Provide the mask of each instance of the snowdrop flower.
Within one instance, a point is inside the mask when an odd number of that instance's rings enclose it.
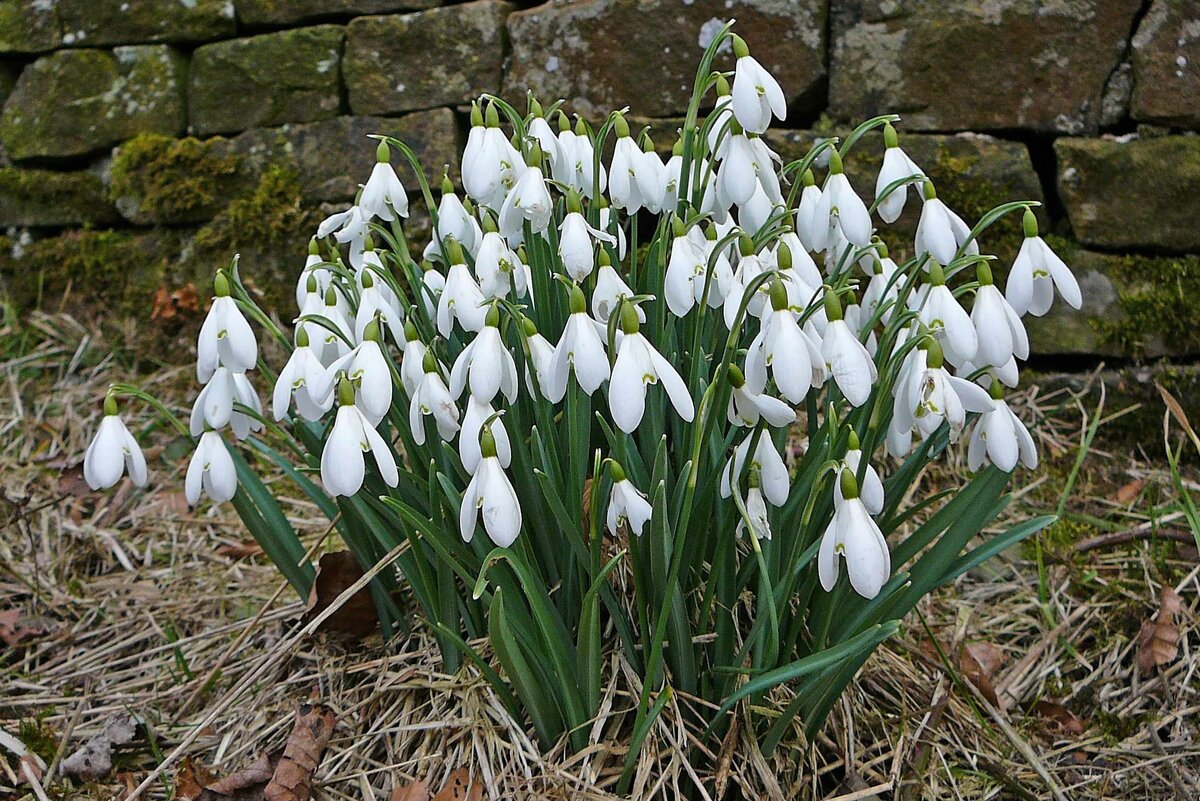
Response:
[[[664,293],[668,307],[676,316],[683,317],[703,297],[707,260],[706,255],[683,230],[683,222],[677,216],[674,220],[675,232],[664,280]]]
[[[640,423],[644,413],[647,384],[661,383],[677,413],[686,422],[691,422],[694,417],[694,406],[686,385],[673,366],[640,334],[638,319],[634,307],[626,301],[622,309],[621,327],[624,335],[620,343],[609,386],[609,406],[614,421],[624,433],[632,433]]]
[[[869,352],[843,318],[842,309],[833,290],[827,290],[825,296],[825,311],[829,322],[822,337],[821,353],[827,368],[841,392],[854,407],[862,406],[869,398],[872,386],[877,379],[877,371]]]
[[[473,395],[469,395],[462,419],[462,426],[459,438],[459,454],[464,468],[469,474],[474,475],[481,460],[480,435],[484,423],[495,414],[495,410],[490,403],[481,403]],[[495,417],[488,426],[495,439],[497,457],[504,468],[510,467],[511,459],[511,444],[502,417]]]
[[[795,421],[796,417],[795,411],[786,403],[776,398],[754,391],[747,383],[742,371],[733,364],[727,370],[732,391],[727,409],[727,417],[731,425],[751,427],[757,425],[760,419],[765,419],[769,425],[779,427],[788,425]]]
[[[560,164],[555,166],[554,175],[556,179],[588,198],[594,198],[597,178],[594,147],[588,135],[586,125],[582,119],[578,120],[574,131],[572,131],[565,115],[560,112],[558,140],[562,157]],[[604,166],[600,164],[598,176],[599,191],[603,193],[607,186],[608,176]]]
[[[1024,360],[1029,357],[1029,344],[1026,330],[1019,317],[993,282],[992,273],[987,264],[982,263],[977,267],[979,285],[970,317],[977,334],[978,345],[977,354],[969,362],[983,365],[1004,366],[1015,357]]]
[[[481,403],[490,403],[498,392],[502,392],[510,404],[515,400],[517,388],[517,372],[513,357],[504,345],[499,332],[499,310],[494,304],[487,312],[485,324],[478,334],[460,353],[453,366],[450,377],[450,389],[452,397],[459,398],[465,388],[469,385],[472,396]]]
[[[866,465],[860,490],[860,496],[868,512],[872,515],[877,515],[883,510],[885,499],[883,484],[875,468],[868,461]],[[857,433],[851,430],[847,448],[841,469],[849,470],[857,479],[858,474],[863,461],[863,455]],[[841,487],[840,483],[835,487],[840,497]]]
[[[643,141],[643,153],[641,170],[639,172],[644,207],[652,213],[657,214],[663,210],[665,203],[666,184],[665,173],[665,165],[657,153],[652,139],[647,134]]]
[[[593,320],[587,315],[584,295],[577,285],[572,285],[569,289],[570,314],[551,363],[548,383],[543,385],[543,391],[547,399],[556,404],[564,397],[570,372],[574,371],[579,386],[589,395],[593,394],[603,381],[610,377],[610,368],[601,337]]]
[[[812,388],[823,383],[826,377],[824,360],[819,345],[810,338],[799,325],[795,316],[787,307],[787,294],[782,282],[776,280],[771,287],[771,310],[765,314],[759,331],[749,346],[746,358],[746,381],[754,392],[762,393],[765,389],[769,370],[782,396],[794,404],[801,403]]]
[[[1029,313],[1040,317],[1048,312],[1051,306],[1055,288],[1071,308],[1078,309],[1082,306],[1082,297],[1077,281],[1067,266],[1039,236],[1036,218],[1032,211],[1027,209],[1024,215],[1024,228],[1025,238],[1010,271],[1006,287],[1006,297],[1013,310],[1020,316]]]
[[[929,262],[929,284],[919,312],[919,319],[940,342],[946,359],[957,367],[975,358],[979,343],[977,334],[970,315],[964,310],[945,283],[945,276],[941,266],[935,259]]]
[[[938,198],[932,181],[926,179],[923,185],[923,205],[915,236],[914,248],[917,255],[928,254],[931,258],[944,265],[952,262],[959,248],[963,247],[971,233],[970,229],[962,219]],[[973,239],[965,246],[964,253],[972,255],[978,254],[978,243]]]
[[[439,333],[444,337],[449,338],[455,321],[466,331],[477,332],[482,328],[487,311],[484,307],[485,297],[479,285],[464,262],[460,245],[452,241],[448,249],[451,262],[445,285],[438,299],[437,316],[437,325]]]
[[[325,291],[333,279],[333,272],[327,267],[323,267],[324,259],[320,254],[317,237],[310,238],[308,255],[296,285],[296,302],[297,308],[304,308],[306,301],[311,295],[315,294],[322,299]]]
[[[219,365],[238,373],[254,369],[257,363],[257,344],[253,331],[230,293],[228,278],[223,270],[218,272],[214,285],[215,295],[199,334],[197,350],[197,377],[200,382],[207,382]]]
[[[630,530],[636,535],[641,536],[646,524],[652,517],[652,507],[645,495],[637,489],[627,477],[621,465],[614,460],[609,463],[610,474],[613,482],[610,493],[606,517],[606,528],[615,538],[623,524],[628,524]]]
[[[782,195],[773,163],[780,158],[758,137],[750,138],[735,124],[732,135],[723,144],[721,154],[722,162],[718,172],[716,185],[717,203],[727,209],[732,203],[742,207],[751,200],[757,191],[761,190],[765,199],[771,204],[782,203]]]
[[[459,412],[449,390],[441,377],[438,364],[433,352],[427,350],[422,361],[424,373],[411,397],[409,411],[409,426],[416,444],[423,445],[426,437],[423,416],[432,416],[437,426],[439,434],[445,442],[451,440],[459,429]]]
[[[363,189],[358,205],[364,217],[368,220],[376,218],[389,222],[395,219],[408,217],[409,211],[407,194],[390,162],[391,158],[390,148],[385,141],[380,141],[377,150],[377,161]]]
[[[606,251],[601,251],[599,259],[600,265],[591,301],[592,314],[600,323],[607,324],[610,317],[618,308],[622,300],[633,297],[634,293],[613,267]],[[646,314],[640,309],[636,309],[639,321],[644,322]]]
[[[717,243],[719,239],[719,230],[715,224],[710,224],[702,231],[700,226],[694,226],[687,233],[693,244],[701,253],[702,264],[705,271],[712,265],[712,277],[710,281],[706,274],[703,279],[693,281],[696,303],[704,302],[705,282],[709,284],[707,303],[709,307],[714,309],[722,306],[725,299],[735,286],[735,277],[726,249],[717,250]]]
[[[726,327],[732,330],[737,321],[737,317],[749,287],[759,275],[771,269],[773,265],[766,264],[761,256],[755,253],[753,243],[748,235],[743,234],[739,237],[738,244],[740,254],[737,266],[733,273],[733,279],[724,301],[723,317]],[[747,303],[746,312],[760,318],[765,307],[769,286],[765,283],[760,285],[752,298]]]
[[[738,521],[735,532],[738,537],[742,536],[747,529],[746,518],[750,521],[750,529],[755,539],[772,539],[772,532],[770,526],[767,506],[761,486],[761,477],[758,471],[752,469],[749,474],[747,491],[744,503],[746,513],[744,517]]]
[[[460,531],[464,541],[470,542],[474,535],[480,510],[482,510],[484,528],[488,536],[497,547],[509,547],[520,533],[522,517],[519,501],[498,457],[495,437],[487,426],[480,433],[481,460],[463,495],[460,511]]]
[[[675,209],[679,202],[679,192],[683,162],[682,155],[683,139],[678,139],[673,147],[672,154],[663,167],[661,174],[661,178],[663,186],[662,208],[666,210]]]
[[[993,409],[994,405],[986,390],[972,382],[949,374],[944,367],[944,357],[941,346],[936,338],[931,338],[921,344],[926,351],[926,367],[917,377],[907,382],[902,396],[898,397],[894,418],[899,428],[915,426],[923,437],[930,437],[945,421],[949,426],[950,442],[956,442],[964,426],[967,412],[984,413]]]
[[[815,185],[815,179],[811,170],[806,170],[802,178],[803,184],[800,200],[795,213],[796,234],[803,243],[806,251],[822,251],[826,242],[829,222],[827,217],[821,218],[818,213],[822,210],[821,198],[823,194],[821,188]]]
[[[359,205],[355,205],[345,211],[333,214],[319,224],[317,234],[318,238],[324,238],[332,233],[336,241],[342,244],[350,243],[350,264],[357,269],[361,266],[361,259],[369,229],[368,220]]]
[[[609,173],[609,196],[614,207],[623,210],[632,215],[656,202],[661,205],[662,186],[660,172],[662,164],[653,156],[653,164],[646,158],[647,154],[641,149],[630,135],[627,122],[618,114],[615,119],[614,128],[618,135]]]
[[[420,340],[418,331],[413,323],[410,321],[405,324],[405,341],[402,353],[400,370],[401,382],[406,393],[411,399],[425,375],[424,360],[428,349],[424,342]]]
[[[831,150],[829,173],[819,201],[813,211],[813,232],[815,241],[809,244],[816,249],[833,251],[833,245],[839,236],[847,242],[857,247],[866,247],[870,242],[872,230],[870,215],[866,205],[853,189],[843,171],[842,159],[836,150]],[[826,228],[822,231],[819,224],[827,222]],[[840,252],[833,255],[840,258]]]
[[[992,410],[984,413],[978,418],[969,442],[968,453],[968,466],[973,471],[977,471],[982,467],[985,457],[1001,471],[1010,472],[1015,469],[1018,461],[1028,469],[1037,469],[1038,457],[1035,443],[1024,425],[1003,399],[1003,394],[999,381],[993,381],[990,394],[995,404]]]
[[[876,208],[882,220],[887,223],[894,223],[903,212],[909,192],[909,184],[902,184],[885,197],[883,195],[888,186],[897,181],[913,175],[924,175],[924,173],[899,146],[897,133],[890,123],[884,125],[885,156],[876,183]]]
[[[452,182],[444,174],[441,187],[442,192],[438,207],[437,220],[430,240],[423,252],[423,258],[428,259],[441,260],[443,243],[451,238],[458,241],[466,251],[475,254],[479,248],[482,237],[482,231],[478,223],[455,193]]]
[[[722,150],[721,145],[725,137],[729,135],[729,130],[734,119],[732,100],[732,90],[724,74],[718,73],[715,83],[717,98],[709,117],[713,119],[708,131],[707,138],[709,152],[716,154]]]
[[[539,333],[533,321],[526,317],[522,320],[529,352],[525,371],[526,383],[531,392],[535,391],[535,383],[533,379],[536,375],[536,388],[540,388],[540,392],[544,397],[551,384],[556,349],[544,336]],[[532,374],[529,368],[531,364],[533,368]]]
[[[888,255],[886,245],[878,243],[879,254],[872,259],[870,274],[871,276],[863,295],[862,304],[863,312],[869,320],[882,310],[879,320],[886,325],[891,319],[898,302],[900,286],[903,282],[903,276],[897,275],[899,268]]]
[[[560,234],[558,252],[568,275],[576,282],[580,282],[593,272],[595,262],[595,239],[615,246],[618,242],[614,236],[590,226],[581,212],[579,196],[572,189],[568,196],[568,212],[560,228]]]
[[[441,294],[445,288],[446,282],[445,276],[437,270],[434,264],[428,260],[422,263],[421,303],[428,317],[435,318]]]
[[[314,397],[312,389],[319,383],[326,369],[310,345],[307,331],[297,328],[296,345],[288,361],[278,376],[272,397],[274,418],[279,422],[287,416],[290,403],[294,399],[299,416],[304,420],[313,421],[319,420],[332,405],[332,395],[323,402]]]
[[[540,146],[535,142],[528,159],[528,165],[505,198],[499,212],[499,228],[504,237],[510,241],[518,241],[523,235],[523,222],[528,221],[534,234],[543,233],[549,225],[553,210],[553,204],[541,169],[542,153]]]
[[[392,335],[393,341],[398,344],[403,342],[402,330],[404,315],[389,287],[387,294],[383,290],[384,284],[373,277],[368,269],[364,269],[358,276],[361,288],[359,303],[354,322],[354,340],[362,343],[368,324],[377,319]]]
[[[104,415],[96,434],[86,450],[83,463],[84,478],[92,490],[101,490],[113,487],[127,470],[135,486],[146,486],[148,475],[146,461],[138,444],[130,433],[119,415],[116,400],[112,395],[107,395],[104,402]]]
[[[477,105],[472,105],[472,125],[464,151],[461,166],[463,185],[468,195],[478,203],[495,209],[500,207],[510,189],[514,186],[525,168],[525,163],[499,127],[499,117],[494,105],[489,104],[486,113],[486,122]]]
[[[372,453],[376,466],[385,484],[390,487],[396,487],[399,479],[395,460],[388,444],[368,418],[355,404],[355,392],[349,380],[344,379],[339,382],[337,392],[340,405],[331,431],[325,443],[321,458],[321,480],[324,488],[334,496],[353,496],[360,490],[365,477],[365,452]]]
[[[206,431],[200,438],[197,448],[189,464],[185,480],[185,497],[190,507],[196,506],[203,492],[216,504],[232,499],[236,493],[238,485],[236,470],[232,457],[220,435],[215,431]]]
[[[559,140],[547,121],[543,116],[543,110],[537,100],[530,95],[529,100],[530,111],[533,116],[527,127],[527,135],[537,141],[550,166],[552,172],[563,159],[562,148]]]
[[[787,467],[767,433],[755,431],[745,438],[735,449],[722,471],[719,490],[722,498],[729,498],[743,475],[743,470],[758,474],[760,487],[771,505],[781,507],[786,503],[790,488],[790,480]],[[753,444],[753,454],[747,465],[747,457]]]
[[[616,232],[618,262],[625,259],[627,252],[627,240],[623,229],[618,222],[615,226]],[[599,215],[600,228],[605,231],[609,230],[610,220],[614,219],[613,210],[607,206],[603,198],[600,199],[601,207]]]
[[[217,368],[210,380],[202,390],[194,403],[190,421],[190,432],[192,436],[200,436],[207,428],[218,429],[230,424],[237,439],[244,439],[250,432],[262,430],[263,425],[260,421],[234,408],[235,401],[261,415],[261,404],[257,395],[244,373],[234,372],[223,366]]]
[[[840,571],[839,556],[844,557],[851,585],[856,592],[865,598],[872,599],[877,595],[890,576],[891,571],[890,554],[885,538],[860,498],[856,480],[850,470],[842,470],[839,477],[841,500],[835,504],[834,516],[823,535],[818,554],[818,573],[821,585],[828,593],[836,585]]]
[[[769,198],[760,185],[756,185],[754,193],[750,200],[738,207],[737,218],[738,227],[745,231],[758,232],[764,227],[777,207]]]
[[[735,34],[732,38],[734,51],[736,57],[735,72],[732,90],[732,111],[738,123],[748,131],[761,134],[767,129],[773,116],[781,121],[786,119],[787,109],[786,99],[778,83],[762,65],[749,54],[749,50],[743,39]]]
[[[494,298],[507,297],[515,287],[518,295],[524,294],[526,288],[524,271],[517,255],[508,245],[503,236],[494,229],[489,219],[485,224],[486,229],[475,262],[475,272],[479,279],[479,286],[484,298]]]
[[[348,352],[351,347],[352,328],[342,309],[343,302],[336,287],[332,285],[327,288],[323,301],[318,305],[318,298],[310,297],[308,308],[303,308],[298,319],[297,332],[304,331],[309,340],[314,352],[323,365],[328,365]],[[322,316],[331,328],[308,318]]]
[[[368,325],[364,340],[353,349],[326,368],[320,380],[312,389],[312,394],[329,408],[332,404],[333,392],[340,378],[345,378],[355,390],[354,403],[373,426],[377,426],[391,408],[393,393],[391,368],[379,344],[381,336],[377,324]]]

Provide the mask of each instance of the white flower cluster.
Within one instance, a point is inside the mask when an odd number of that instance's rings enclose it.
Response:
[[[1025,240],[1002,294],[967,224],[940,200],[926,174],[901,148],[891,122],[882,123],[885,151],[871,208],[849,183],[836,142],[828,139],[801,171],[785,169],[762,135],[787,109],[780,86],[734,35],[736,65],[731,86],[719,75],[717,103],[704,127],[685,131],[669,160],[659,156],[645,131],[636,137],[620,113],[608,118],[615,141],[607,170],[598,157],[601,139],[582,120],[573,128],[559,111],[557,133],[535,103],[510,140],[493,99],[475,106],[461,167],[464,198],[445,179],[421,267],[410,261],[399,224],[410,210],[385,142],[356,204],[321,223],[296,287],[295,347],[273,390],[273,417],[325,421],[338,405],[320,457],[322,484],[333,495],[355,495],[363,485],[369,451],[384,485],[398,483],[393,444],[378,429],[394,432],[406,404],[408,434],[419,447],[426,442],[428,419],[439,438],[453,444],[470,479],[461,499],[460,534],[470,541],[479,523],[497,546],[513,544],[522,528],[521,502],[511,480],[512,446],[501,413],[518,401],[558,405],[571,388],[605,399],[609,418],[620,432],[634,433],[645,420],[649,388],[659,385],[681,421],[694,421],[700,395],[711,381],[728,381],[727,422],[741,431],[721,473],[720,495],[735,502],[741,523],[756,539],[771,538],[770,511],[787,503],[789,471],[769,432],[793,424],[797,409],[827,387],[827,402],[862,408],[878,391],[891,393],[885,449],[898,458],[946,425],[954,442],[972,413],[979,414],[967,451],[972,470],[989,461],[1003,471],[1038,462],[1032,438],[1002,397],[1030,350],[1021,316],[1046,314],[1055,291],[1078,308],[1081,292],[1069,270],[1040,238],[1033,212],[1025,211]],[[238,486],[234,466],[219,431],[228,428],[239,439],[261,428],[261,405],[245,373],[257,365],[256,341],[222,273],[199,342],[198,378],[206,384],[192,412],[191,434],[201,439],[187,476],[187,500],[228,500]],[[851,584],[862,596],[875,597],[891,573],[889,549],[873,517],[884,508],[884,485],[854,433],[839,460],[832,519],[819,547],[818,574],[824,588],[833,588],[844,556]],[[730,331],[750,338],[725,370],[685,380],[677,323],[711,313]],[[614,461],[605,523],[613,534],[624,524],[640,535],[653,514],[644,494]],[[89,454],[91,483],[110,486],[137,446],[107,418]],[[922,205],[909,269],[898,266],[876,234],[872,214],[887,224],[900,218],[912,189]],[[656,271],[647,258],[637,270],[638,214],[656,216],[662,240]],[[558,280],[566,290],[566,310],[558,319],[542,308]],[[977,282],[952,289],[947,281],[974,266]],[[346,262],[322,258],[322,246],[347,246]],[[883,353],[880,330],[904,322]],[[129,462],[132,475],[144,478],[144,462]],[[828,169],[823,184],[812,173],[819,163]],[[395,276],[409,271],[410,293]],[[375,247],[390,236],[391,250]]]

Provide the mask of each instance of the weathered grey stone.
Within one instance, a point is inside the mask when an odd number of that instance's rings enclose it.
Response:
[[[51,50],[60,44],[61,27],[55,3],[44,0],[0,0],[0,54],[35,53]]]
[[[1135,80],[1131,114],[1135,119],[1169,125],[1195,128],[1200,126],[1200,3],[1195,0],[1155,0],[1140,25],[1132,41],[1132,56]]]
[[[1085,244],[1106,248],[1143,248],[1169,252],[1200,252],[1200,136],[1168,136],[1149,139],[1097,139],[1063,138],[1054,143],[1058,161],[1058,187],[1076,236]]]
[[[408,15],[360,17],[349,24],[344,71],[351,109],[356,114],[383,114],[465,103],[484,92],[498,92],[505,53],[505,19],[513,6],[496,0],[480,1]]]
[[[1129,358],[1183,357],[1200,354],[1200,314],[1192,297],[1200,287],[1200,256],[1168,257],[1121,256],[1082,250],[1072,252],[1064,249],[1060,254],[1068,263],[1079,282],[1083,297],[1082,309],[1075,310],[1058,300],[1044,318],[1023,318],[1030,336],[1032,350],[1040,355],[1095,355]]]
[[[103,182],[99,176],[90,172],[61,172],[48,170],[8,168],[0,168],[0,226],[49,227],[91,224],[104,225],[117,222],[119,218],[107,195]]]
[[[61,51],[42,57],[23,70],[0,116],[0,139],[12,159],[77,156],[110,146],[137,133],[150,132],[178,135],[186,124],[182,82],[186,66],[182,56],[167,45],[118,47],[114,51],[90,50]]]
[[[746,0],[733,7],[723,0],[698,0],[683,4],[669,0],[557,0],[510,15],[508,25],[513,52],[504,90],[510,98],[519,98],[529,88],[546,102],[565,97],[569,108],[585,116],[599,116],[627,104],[635,114],[656,117],[686,112],[700,56],[724,21],[735,15],[738,33],[748,42],[754,56],[778,79],[792,106],[805,110],[815,107],[825,74],[825,3],[820,0]],[[730,47],[724,46],[714,68],[732,69]]]
[[[440,0],[237,0],[237,16],[244,25],[254,26],[265,25],[284,25],[352,15],[381,14],[429,9],[441,5]]]
[[[205,140],[146,134],[129,139],[114,150],[109,170],[110,193],[120,214],[127,220],[138,225],[175,225],[207,221],[252,187],[258,176],[245,169],[226,138],[221,137]]]
[[[233,3],[228,0],[58,0],[56,5],[62,30],[62,44],[67,46],[90,47],[149,42],[201,42],[236,35],[236,23]]]
[[[901,132],[900,145],[933,181],[939,197],[972,225],[988,211],[1006,202],[1021,200],[1043,201],[1041,185],[1024,144],[980,134],[912,134]],[[884,149],[881,134],[873,133],[862,138],[845,161],[845,171],[855,189],[868,204],[874,200],[875,183],[882,161]],[[817,139],[835,135],[844,136],[849,131],[801,131],[769,130],[765,137],[786,163],[803,157]],[[909,255],[922,204],[911,189],[904,213],[895,223],[885,225],[876,218],[876,224],[900,257]],[[1014,241],[1020,232],[1020,216],[1010,215],[994,225],[981,238],[984,249],[1010,259],[1015,253]],[[1040,207],[1037,212],[1043,223],[1049,221]],[[818,182],[823,178],[822,170],[816,170]]]
[[[216,43],[198,48],[193,56],[188,95],[191,128],[198,134],[226,133],[290,122],[304,122],[336,116],[340,108],[339,68],[344,26],[320,25]]]
[[[856,122],[887,111],[902,114],[909,128],[932,130],[990,130],[1019,128],[1074,134],[1096,131],[1102,111],[1102,97],[1108,78],[1121,61],[1133,19],[1141,6],[1140,0],[1004,0],[982,3],[971,0],[864,0],[846,3],[835,13],[830,80],[830,113],[841,121]]]
[[[295,166],[299,173],[300,187],[307,202],[351,202],[361,183],[365,182],[375,162],[376,141],[367,137],[372,133],[393,136],[408,145],[428,172],[427,179],[436,185],[444,165],[450,164],[452,176],[456,175],[459,158],[459,132],[453,112],[447,109],[437,109],[393,118],[369,117],[343,117],[319,122],[247,131],[230,141],[231,151],[241,156],[244,169],[260,169],[271,162],[284,162]],[[392,162],[414,201],[419,195],[419,186],[407,162],[399,152],[393,152]]]

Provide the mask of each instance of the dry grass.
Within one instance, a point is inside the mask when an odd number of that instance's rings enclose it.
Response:
[[[375,638],[349,651],[298,622],[303,607],[263,557],[223,557],[218,550],[246,538],[230,509],[189,511],[179,489],[186,457],[163,431],[151,431],[152,488],[97,497],[84,489],[77,467],[106,382],[125,375],[127,367],[100,352],[70,320],[33,320],[35,343],[20,343],[7,331],[0,404],[0,610],[17,607],[27,622],[44,624],[47,632],[0,654],[0,727],[23,740],[51,766],[37,788],[17,782],[12,759],[0,760],[0,797],[115,797],[149,779],[144,798],[170,798],[180,756],[187,755],[225,774],[282,745],[298,702],[316,698],[332,707],[340,723],[317,774],[318,799],[386,799],[395,785],[420,778],[436,785],[457,767],[468,766],[496,799],[609,799],[625,756],[620,714],[600,719],[593,730],[593,747],[573,757],[560,748],[544,755],[474,671],[442,676],[435,647],[423,631],[386,645]],[[1109,532],[1187,528],[1175,515],[1170,477],[1160,465],[1097,447],[1088,455],[1067,507],[1070,517],[1043,537],[1044,598],[1033,552],[1010,553],[925,601],[897,639],[878,649],[810,747],[797,738],[766,757],[742,727],[713,759],[717,775],[697,775],[686,755],[700,747],[679,699],[668,706],[639,757],[634,798],[710,797],[723,788],[726,798],[1055,798],[1194,798],[1200,795],[1196,614],[1200,590],[1194,547],[1146,538],[1078,554],[1076,540]],[[1067,394],[1045,395],[1028,390],[1024,414],[1042,417],[1044,466],[1011,512],[1018,517],[1055,506],[1076,454],[1083,409]],[[57,767],[62,757],[124,709],[142,717],[153,735],[121,751],[114,774],[83,785],[64,778]],[[1165,583],[1185,599],[1179,657],[1155,675],[1140,675],[1136,667],[1137,633]],[[606,681],[606,710],[629,710],[639,679],[614,655]],[[309,544],[320,541],[327,526],[314,506],[295,499],[286,508]],[[955,658],[963,646],[984,643],[1001,664],[981,678]],[[182,406],[190,376],[183,370],[158,375],[155,391]],[[926,488],[948,477],[930,474]]]

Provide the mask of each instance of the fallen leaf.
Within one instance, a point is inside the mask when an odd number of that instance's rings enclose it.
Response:
[[[184,757],[181,761],[174,778],[175,800],[180,801],[197,801],[204,792],[204,787],[212,781],[212,776],[205,766],[189,757]]]
[[[1125,484],[1118,489],[1116,495],[1117,502],[1122,505],[1128,505],[1138,498],[1147,484],[1147,479],[1136,479]]]
[[[115,747],[132,742],[140,722],[130,713],[122,713],[109,720],[102,731],[88,740],[62,762],[63,773],[85,779],[96,779],[106,775],[112,770],[112,754]]]
[[[167,320],[183,315],[190,315],[199,311],[199,301],[197,292],[194,284],[190,283],[176,290],[171,290],[164,286],[160,286],[155,292],[152,299],[151,320]]]
[[[9,648],[16,648],[28,638],[46,633],[46,626],[38,623],[32,623],[23,619],[19,609],[10,609],[0,610],[0,640]]]
[[[466,768],[460,768],[451,773],[442,789],[434,796],[433,801],[481,801],[483,792],[482,784],[477,782],[472,783],[469,772]]]
[[[364,570],[355,555],[348,551],[325,553],[319,560],[303,620],[307,622],[316,618],[330,606],[344,592],[364,576]],[[335,634],[353,638],[360,638],[374,631],[378,625],[376,609],[368,587],[364,586],[356,592],[339,608],[330,615],[316,630],[320,632]]]
[[[394,787],[388,801],[430,801],[430,793],[427,783],[423,781],[418,781]]]
[[[1176,619],[1182,608],[1182,598],[1170,586],[1164,586],[1160,593],[1158,610],[1151,619],[1144,622],[1139,633],[1139,644],[1137,662],[1139,670],[1145,675],[1157,668],[1172,661],[1177,657],[1180,632]]]
[[[988,701],[1002,711],[1006,708],[996,692],[993,678],[995,673],[1005,660],[1004,652],[996,645],[984,642],[967,644],[959,654],[959,669],[963,674],[980,692]]]
[[[243,797],[256,800],[262,798],[262,789],[271,778],[276,766],[265,752],[246,768],[219,780],[211,782],[205,785],[202,799],[224,799],[234,797]]]
[[[226,557],[236,559],[244,558],[259,555],[263,553],[262,547],[256,542],[252,541],[246,542],[224,544],[216,549],[217,554]]]
[[[1086,730],[1086,725],[1085,721],[1062,704],[1044,699],[1038,701],[1034,708],[1037,714],[1055,724],[1059,732],[1064,736],[1075,737],[1082,736]]]
[[[306,801],[310,798],[312,778],[331,735],[336,721],[334,714],[328,707],[306,703],[301,705],[297,711],[293,730],[285,746],[283,754],[270,781],[264,791],[265,801]]]

